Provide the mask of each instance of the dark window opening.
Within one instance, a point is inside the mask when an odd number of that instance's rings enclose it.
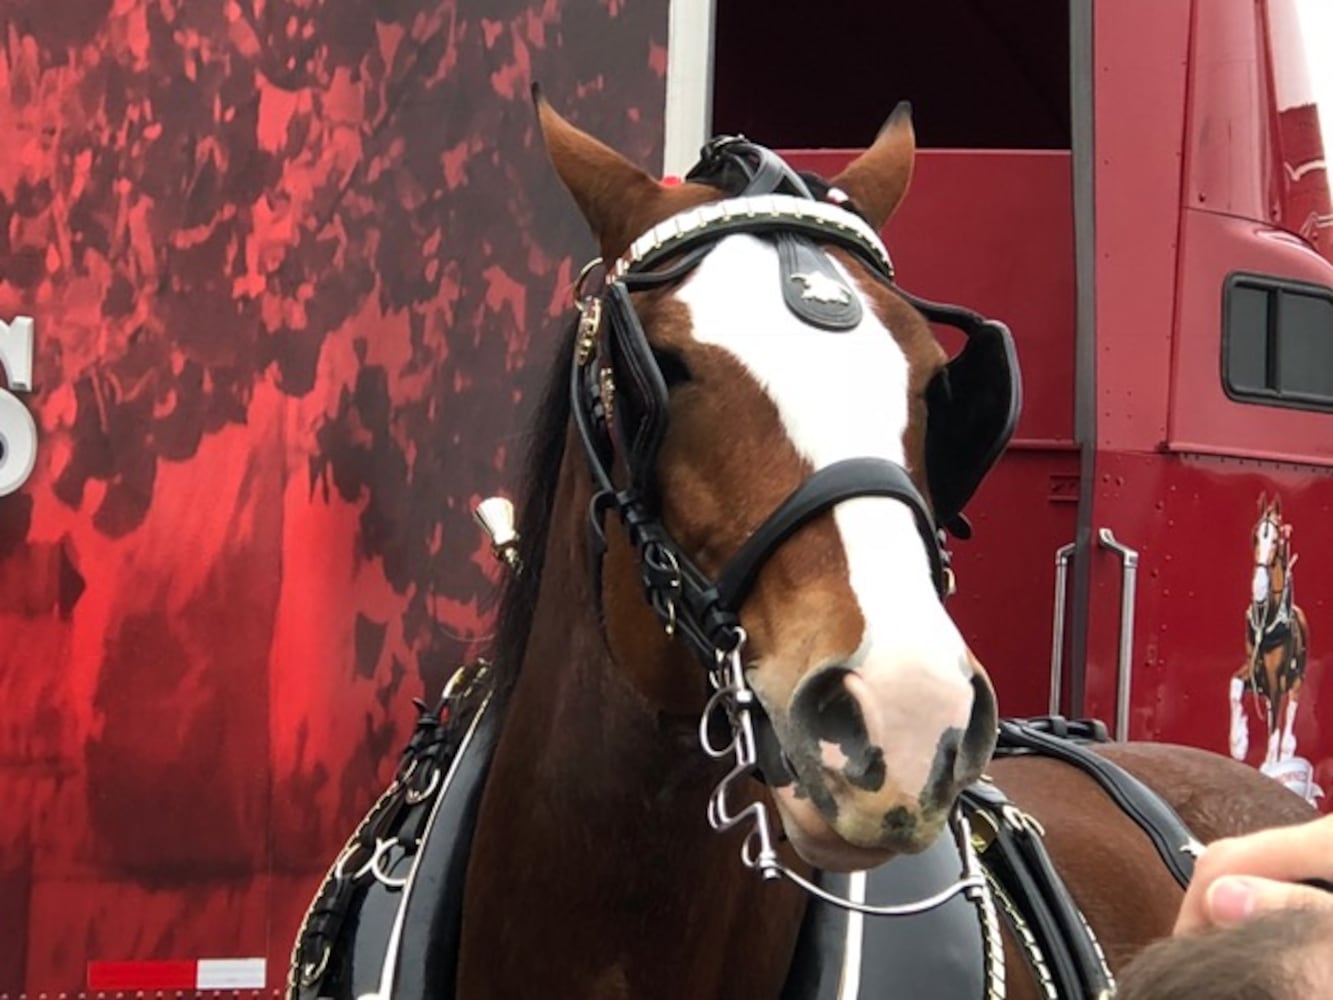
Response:
[[[868,3],[863,0],[831,0],[794,9],[765,0],[723,0],[716,5],[713,133],[741,134],[775,148],[858,148],[868,145],[899,99],[912,101],[918,145],[928,148],[1070,149],[1069,0],[936,0],[930,4]]]
[[[1228,395],[1239,400],[1320,410],[1333,410],[1333,289],[1253,276],[1232,276],[1227,283],[1224,302],[1223,379]]]

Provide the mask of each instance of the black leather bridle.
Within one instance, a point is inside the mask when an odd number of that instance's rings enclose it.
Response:
[[[960,510],[1011,435],[1019,407],[1017,364],[1008,329],[967,310],[918,300],[894,286],[892,261],[872,227],[816,178],[799,176],[773,152],[741,139],[727,137],[709,142],[690,178],[720,185],[737,195],[676,215],[641,236],[611,269],[599,294],[578,293],[581,316],[570,376],[571,410],[595,485],[589,518],[599,599],[605,513],[615,510],[637,555],[645,596],[669,632],[683,635],[710,670],[737,642],[740,609],[765,561],[803,524],[849,498],[872,496],[892,498],[908,506],[929,560],[933,583],[941,600],[949,594],[951,579],[942,528],[966,538],[970,532]],[[683,279],[723,237],[742,232],[782,241],[806,262],[824,257],[820,244],[848,250],[874,274],[933,320],[959,326],[969,337],[968,348],[950,363],[926,395],[933,412],[938,397],[952,393],[948,375],[961,369],[969,383],[992,375],[1003,382],[998,410],[986,427],[954,428],[957,436],[986,436],[985,446],[971,458],[972,473],[930,481],[938,519],[902,465],[879,458],[852,458],[817,470],[779,505],[712,579],[699,569],[661,523],[655,468],[667,421],[667,387],[630,295]],[[628,470],[628,485],[617,486],[611,469],[618,449]],[[927,467],[942,460],[928,430]]]

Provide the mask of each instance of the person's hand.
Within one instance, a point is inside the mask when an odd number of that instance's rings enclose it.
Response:
[[[1223,839],[1210,844],[1197,862],[1194,876],[1187,891],[1174,930],[1178,934],[1214,927],[1235,926],[1256,915],[1289,908],[1317,909],[1333,913],[1333,893],[1297,883],[1308,878],[1333,881],[1333,815],[1299,825],[1276,828],[1241,837]]]

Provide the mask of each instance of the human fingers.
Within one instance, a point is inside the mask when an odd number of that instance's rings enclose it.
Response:
[[[1175,929],[1178,934],[1200,929],[1212,924],[1207,905],[1207,894],[1215,881],[1227,875],[1247,875],[1280,882],[1297,882],[1307,879],[1333,879],[1333,815],[1303,824],[1270,829],[1246,836],[1221,840],[1209,846],[1196,865],[1195,873],[1182,905]]]
[[[1322,910],[1333,914],[1333,895],[1318,889],[1294,883],[1247,876],[1222,876],[1211,884],[1205,894],[1205,911],[1210,924],[1219,927],[1236,926],[1255,916],[1286,909]]]

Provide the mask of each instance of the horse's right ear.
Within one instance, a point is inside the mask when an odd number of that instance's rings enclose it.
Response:
[[[915,137],[909,102],[903,101],[898,104],[884,125],[872,146],[849,164],[832,182],[833,186],[843,190],[878,231],[898,206],[908,187],[913,169],[915,153]]]
[[[610,260],[622,253],[631,241],[656,220],[643,221],[653,215],[662,190],[655,180],[620,154],[568,122],[554,110],[534,82],[532,93],[545,145],[558,174],[574,198],[600,245],[604,259]]]

